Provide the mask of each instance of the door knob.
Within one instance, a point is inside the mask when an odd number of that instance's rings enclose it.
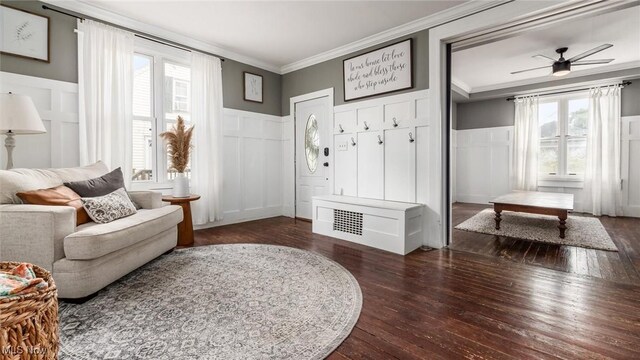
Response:
[[[329,167],[329,163],[328,162],[324,162],[323,165],[325,167]]]

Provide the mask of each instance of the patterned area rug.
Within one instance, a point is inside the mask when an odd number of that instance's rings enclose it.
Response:
[[[175,251],[148,264],[104,289],[94,298],[83,304],[61,303],[60,308],[61,359],[290,359],[322,359],[331,353],[349,335],[359,316],[362,304],[362,294],[356,279],[340,265],[318,254],[289,247],[252,244],[208,246]]]
[[[558,222],[557,217],[504,211],[502,213],[501,230],[495,230],[495,212],[491,209],[485,209],[455,227],[457,229],[488,234],[497,235],[540,242],[588,248],[613,251],[619,251],[598,218],[593,217],[569,216],[566,222],[567,229],[564,240],[559,237]]]

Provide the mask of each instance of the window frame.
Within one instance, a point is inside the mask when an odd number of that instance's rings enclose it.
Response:
[[[152,168],[153,180],[149,180],[131,181],[131,190],[160,190],[172,188],[172,182],[167,175],[167,155],[165,149],[164,144],[158,136],[166,127],[168,123],[164,115],[173,111],[173,109],[164,109],[164,97],[165,87],[164,83],[165,75],[165,63],[169,63],[186,67],[191,68],[191,57],[190,52],[183,50],[177,49],[136,37],[134,45],[134,54],[141,55],[151,58],[152,62],[151,91],[151,119],[152,129],[151,134],[154,141],[154,150],[152,154]],[[190,87],[188,87],[188,92],[190,92]],[[173,107],[173,98],[171,106]]]
[[[538,105],[555,102],[558,102],[558,133],[555,137],[558,142],[558,170],[556,174],[544,173],[538,173],[538,186],[544,186],[581,187],[584,180],[584,173],[568,173],[568,144],[570,139],[586,139],[588,135],[582,136],[569,135],[569,103],[571,100],[584,99],[589,97],[588,92],[580,92],[578,93],[573,93],[557,96],[551,96],[540,99]],[[553,139],[540,137],[538,147],[544,139]]]

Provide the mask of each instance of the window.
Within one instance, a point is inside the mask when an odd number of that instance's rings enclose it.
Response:
[[[190,121],[190,89],[191,71],[188,65],[189,59],[184,53],[176,53],[162,45],[158,46],[145,44],[141,46],[136,45],[136,51],[133,61],[134,74],[133,87],[132,169],[131,178],[134,183],[141,185],[148,183],[152,184],[165,183],[176,177],[175,171],[169,169],[169,163],[164,146],[158,135],[162,132],[171,128],[176,121],[178,116],[182,116],[188,125]]]
[[[581,180],[584,174],[586,158],[586,143],[589,101],[587,95],[581,94],[568,97],[554,98],[540,101],[538,109],[538,122],[540,134],[540,142],[538,166],[541,179],[554,180]]]

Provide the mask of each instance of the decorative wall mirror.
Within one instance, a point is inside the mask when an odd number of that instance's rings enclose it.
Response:
[[[306,160],[308,168],[311,173],[315,173],[317,167],[319,152],[319,137],[318,124],[315,115],[311,114],[308,119],[306,124],[305,135],[305,150]]]

